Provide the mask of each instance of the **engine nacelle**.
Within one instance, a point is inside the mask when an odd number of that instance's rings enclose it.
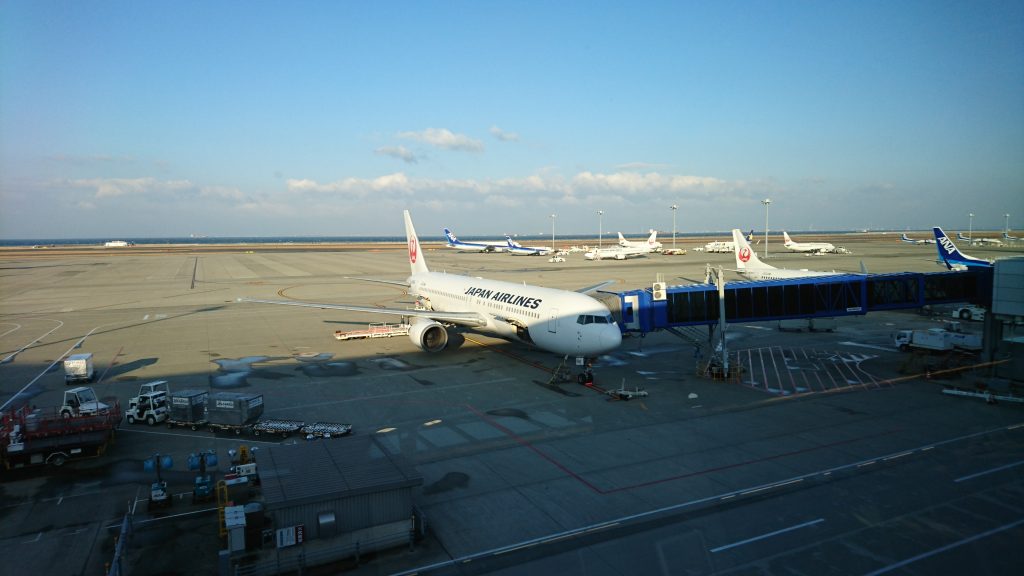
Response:
[[[444,350],[448,343],[448,335],[447,331],[443,325],[437,322],[424,318],[414,318],[411,323],[411,327],[409,333],[409,337],[414,344],[421,349],[428,352],[438,352]]]

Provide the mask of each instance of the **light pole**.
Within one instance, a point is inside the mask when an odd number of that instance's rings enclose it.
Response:
[[[969,232],[968,236],[970,245],[973,245],[973,221],[974,213],[969,213]]]
[[[1009,229],[1008,226],[1008,220],[1010,215],[1007,213],[1003,215],[1005,220],[1004,225],[1004,236],[1008,236]]]
[[[760,202],[765,206],[765,243],[764,256],[766,260],[768,256],[768,207],[772,201],[768,198],[765,199]]]
[[[599,249],[601,248],[603,235],[603,210],[598,210],[597,213],[599,217]]]
[[[555,224],[556,214],[551,214],[552,224],[552,250],[554,253],[555,249]]]
[[[676,212],[678,208],[678,205],[674,204],[670,206],[673,216],[673,230],[672,234],[673,246],[674,251],[676,247]]]

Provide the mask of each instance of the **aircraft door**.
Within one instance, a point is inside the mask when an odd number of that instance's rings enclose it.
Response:
[[[548,332],[553,334],[557,333],[558,327],[558,309],[552,309],[549,314],[548,325],[547,323]]]
[[[635,295],[623,296],[621,315],[621,323],[628,329],[640,329],[640,324],[638,315],[639,307],[639,298]]]

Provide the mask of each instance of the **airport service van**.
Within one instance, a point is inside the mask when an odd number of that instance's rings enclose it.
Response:
[[[92,353],[81,353],[69,356],[63,360],[63,367],[65,375],[65,384],[70,384],[75,382],[92,381],[95,376],[95,372]]]
[[[934,328],[925,330],[901,330],[894,336],[894,343],[900,351],[907,351],[913,348],[937,351],[947,351],[958,350],[977,351],[982,349],[982,341],[979,335],[951,332],[941,328]]]

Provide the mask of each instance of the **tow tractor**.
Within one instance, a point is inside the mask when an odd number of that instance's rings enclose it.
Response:
[[[138,395],[130,399],[128,408],[126,412],[126,419],[129,424],[143,421],[152,426],[159,422],[165,422],[169,417],[168,396],[169,392],[167,381],[154,381],[140,386]]]

